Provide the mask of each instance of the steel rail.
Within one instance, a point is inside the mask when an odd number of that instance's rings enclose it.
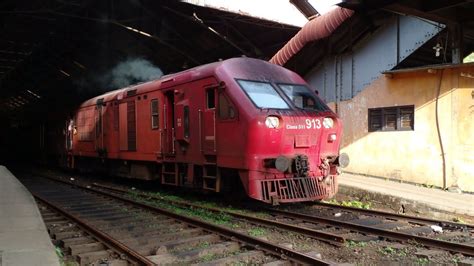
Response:
[[[189,203],[181,201],[164,199],[157,196],[152,195],[148,195],[141,192],[137,195],[144,198],[150,198],[158,200],[164,202],[177,205],[182,206],[189,208],[197,208],[206,210],[211,212],[218,213],[224,213],[234,217],[247,220],[253,223],[262,225],[275,227],[293,231],[330,244],[337,246],[342,246],[343,243],[345,243],[345,238],[334,234],[328,233],[313,229],[302,227],[267,219],[257,217],[238,213],[234,212],[211,207],[207,207],[196,204]],[[124,189],[114,188],[94,183],[93,185],[97,187],[121,193],[128,193],[128,191]]]
[[[435,224],[439,225],[440,224],[459,228],[474,229],[474,225],[458,223],[444,220],[437,220],[429,218],[412,216],[408,215],[393,213],[377,210],[363,209],[352,207],[331,204],[327,203],[315,202],[312,204],[330,208],[337,209],[346,210],[354,212],[365,213],[372,215],[377,215],[385,217],[383,218],[398,219],[402,219],[409,222],[413,223],[428,224]]]
[[[316,222],[357,231],[374,235],[376,235],[404,242],[411,240],[415,241],[426,246],[433,247],[470,256],[474,256],[474,247],[470,245],[466,245],[459,243],[452,242],[435,239],[399,232],[376,228],[338,220],[328,218],[324,218],[315,216],[292,212],[279,210],[268,208],[263,208],[269,212],[290,218],[297,219],[307,222]]]
[[[97,238],[101,240],[105,245],[110,247],[116,251],[114,252],[125,254],[133,260],[127,259],[127,260],[134,264],[143,265],[156,265],[156,264],[144,256],[140,254],[129,248],[114,238],[103,232],[96,229],[83,220],[69,213],[65,210],[58,206],[52,203],[43,197],[39,196],[36,192],[30,191],[33,196],[38,200],[52,209],[56,211],[69,219],[80,226],[83,230]]]
[[[116,195],[94,188],[50,177],[44,177],[51,180],[80,188],[87,191],[91,191],[97,194],[102,195],[122,201],[138,207],[176,219],[193,226],[198,227],[222,236],[245,244],[254,248],[284,259],[287,259],[296,263],[302,264],[319,265],[330,265],[329,263],[299,252],[254,237],[234,231],[224,227],[212,224],[193,218],[177,214],[173,212],[163,209],[144,203],[139,202],[120,196]]]

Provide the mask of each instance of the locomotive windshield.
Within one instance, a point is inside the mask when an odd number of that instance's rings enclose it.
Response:
[[[239,84],[243,89],[256,106],[260,108],[288,109],[290,109],[288,105],[278,93],[275,89],[270,83],[242,80],[237,80]]]
[[[317,97],[314,97],[310,90],[306,86],[302,85],[286,84],[278,84],[279,87],[285,94],[294,104],[297,108],[314,110],[319,111],[327,111],[331,110]]]

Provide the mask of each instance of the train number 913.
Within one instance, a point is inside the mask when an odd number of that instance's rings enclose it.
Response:
[[[306,128],[309,129],[320,129],[321,127],[321,121],[318,119],[306,119]]]

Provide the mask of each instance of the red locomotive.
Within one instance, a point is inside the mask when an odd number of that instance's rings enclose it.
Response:
[[[236,190],[241,183],[249,197],[269,203],[305,201],[323,199],[333,196],[337,190],[338,167],[343,165],[348,158],[339,155],[342,126],[335,113],[330,110],[307,85],[300,76],[284,68],[261,60],[246,58],[236,58],[201,66],[178,73],[165,76],[160,79],[109,92],[84,102],[70,121],[67,144],[69,168],[101,168],[114,175],[151,180],[160,179],[162,184],[193,187],[220,192]]]

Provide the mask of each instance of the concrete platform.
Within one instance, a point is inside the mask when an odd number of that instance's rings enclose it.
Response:
[[[15,266],[20,265],[43,266],[59,266],[59,261],[54,249],[35,201],[32,196],[28,191],[15,177],[6,167],[0,165],[0,266]]]
[[[453,218],[450,215],[470,216],[474,218],[474,195],[465,193],[457,193],[445,191],[435,188],[430,188],[376,178],[346,173],[343,173],[340,177],[339,182],[340,188],[339,193],[343,196],[349,196],[357,198],[364,201],[371,201],[383,204],[397,212],[427,214],[434,217],[445,218]]]

